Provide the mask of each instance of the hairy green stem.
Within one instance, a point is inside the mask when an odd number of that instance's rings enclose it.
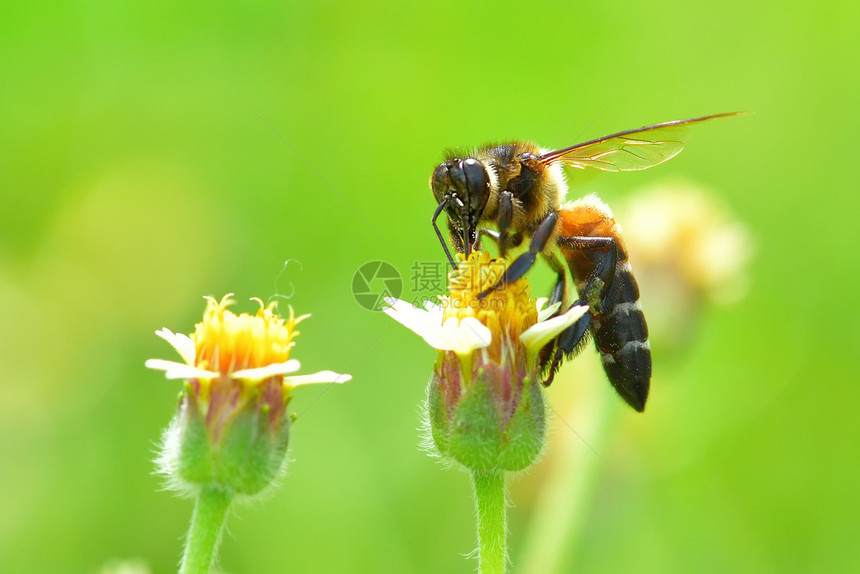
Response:
[[[231,495],[219,488],[205,487],[198,495],[193,514],[180,569],[180,574],[209,574],[216,555],[226,517],[231,501]]]
[[[506,566],[506,512],[505,477],[503,472],[486,472],[474,471],[473,476],[477,510],[479,553],[479,574],[504,574]]]

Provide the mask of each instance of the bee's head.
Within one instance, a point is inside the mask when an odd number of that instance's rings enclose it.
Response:
[[[462,160],[454,158],[441,163],[435,170],[431,179],[431,188],[438,203],[443,206],[453,227],[460,233],[468,254],[476,240],[477,228],[490,195],[492,178],[488,166],[473,157]]]

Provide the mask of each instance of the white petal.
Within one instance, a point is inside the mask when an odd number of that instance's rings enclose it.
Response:
[[[166,328],[164,328],[154,333],[169,343],[179,354],[186,363],[190,365],[194,365],[196,354],[196,347],[193,341],[187,336],[183,334],[176,334]]]
[[[448,351],[453,350],[459,355],[465,355],[471,353],[474,349],[487,347],[492,339],[489,329],[475,318],[470,317],[460,320],[450,316],[442,325],[443,310],[441,306],[426,303],[427,311],[419,309],[406,302],[388,297],[385,302],[390,306],[382,310],[387,314],[420,336],[430,345],[439,350]]]
[[[220,373],[204,370],[182,363],[159,359],[150,359],[145,362],[145,366],[152,369],[165,371],[166,378],[171,379],[213,379],[219,377]]]
[[[443,321],[444,313],[444,308],[442,305],[433,303],[429,301],[425,301],[424,306],[426,313],[430,315],[430,319],[434,324],[441,325]]]
[[[434,324],[441,325],[443,321],[444,317],[444,306],[430,302],[425,302],[424,306],[428,315],[433,319],[431,319]]]
[[[385,298],[384,301],[388,306],[383,308],[384,312],[396,320],[414,331],[413,325],[420,325],[424,323],[430,322],[433,317],[434,313],[416,307],[405,301],[394,298]]]
[[[300,367],[300,361],[292,359],[285,362],[279,363],[275,363],[262,367],[242,370],[231,373],[230,376],[233,378],[243,379],[253,381],[258,381],[275,375],[291,373],[297,371]]]
[[[307,375],[300,375],[288,376],[284,378],[284,384],[293,387],[307,384],[320,383],[344,383],[352,379],[351,375],[345,374],[341,374],[327,370]]]
[[[473,350],[486,347],[490,344],[492,337],[490,330],[477,319],[473,317],[468,317],[459,321],[452,317],[445,321],[442,327],[443,335],[448,348],[441,350],[452,350],[459,355],[469,355]]]
[[[383,310],[386,314],[410,328],[408,324],[420,319],[417,313],[420,313],[421,311],[405,301],[389,297],[385,297],[384,301],[386,305]]]
[[[529,353],[535,354],[547,343],[581,317],[589,308],[583,305],[578,305],[571,308],[564,314],[542,322],[538,322],[521,334],[520,339],[521,343],[525,346]]]
[[[544,309],[543,307],[549,299],[543,298],[538,300],[538,322],[546,321],[548,319],[558,310],[561,305],[561,302],[557,302]]]
[[[442,334],[441,313],[431,312],[419,309],[404,301],[392,298],[386,298],[385,301],[389,306],[382,309],[385,313],[423,338],[428,344],[437,349],[444,350],[450,350],[450,346],[446,342]]]

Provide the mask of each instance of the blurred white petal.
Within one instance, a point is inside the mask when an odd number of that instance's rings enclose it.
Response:
[[[187,364],[171,361],[159,359],[150,359],[145,362],[145,366],[152,369],[164,371],[167,379],[214,379],[220,376],[220,373],[200,369]]]
[[[285,362],[279,363],[275,363],[261,367],[237,371],[230,374],[231,378],[242,379],[252,381],[257,381],[277,375],[291,373],[297,371],[300,367],[300,361],[292,359]]]
[[[385,302],[390,306],[382,309],[385,313],[424,339],[428,344],[437,349],[444,350],[450,350],[442,334],[441,313],[432,312],[419,309],[407,302],[392,298],[386,298]]]
[[[430,345],[436,349],[446,351],[454,351],[459,355],[465,355],[478,348],[488,347],[492,339],[489,329],[478,320],[470,316],[461,320],[451,317],[442,324],[443,310],[441,306],[425,303],[426,310],[419,309],[407,302],[391,298],[385,298],[386,303],[390,306],[383,309],[385,313],[405,326],[420,336]]]
[[[326,370],[307,375],[296,375],[284,377],[284,384],[293,387],[307,384],[324,383],[344,383],[352,379],[351,375],[338,373]]]
[[[488,347],[492,339],[491,331],[475,317],[467,317],[459,321],[453,317],[446,320],[441,327],[442,337],[446,344],[446,348],[436,347],[442,350],[452,350],[458,355],[468,355],[475,349]]]
[[[557,302],[553,304],[546,308],[544,308],[549,299],[547,298],[539,298],[536,302],[536,306],[538,313],[538,322],[544,321],[550,318],[561,306],[561,302]]]
[[[154,333],[169,343],[179,354],[186,363],[190,365],[194,365],[196,354],[196,347],[193,341],[187,335],[174,333],[166,328],[164,328]]]
[[[555,337],[581,317],[587,312],[588,307],[583,305],[577,305],[572,307],[565,313],[556,317],[537,323],[521,334],[520,341],[531,355],[536,354],[544,346]]]

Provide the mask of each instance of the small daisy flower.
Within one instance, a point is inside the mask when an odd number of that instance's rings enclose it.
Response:
[[[219,301],[208,297],[203,319],[188,336],[164,328],[155,333],[174,347],[183,361],[152,359],[145,362],[147,367],[163,371],[168,379],[186,380],[178,413],[167,432],[159,462],[173,485],[183,490],[213,485],[236,494],[254,494],[271,484],[283,467],[291,422],[286,412],[294,387],[314,383],[341,383],[351,380],[349,375],[326,371],[305,375],[296,375],[300,362],[290,357],[297,335],[296,326],[310,315],[296,317],[291,307],[287,318],[282,318],[276,313],[274,304],[266,306],[258,298],[259,309],[255,315],[244,313],[237,315],[228,309],[234,302],[228,294]]]
[[[497,284],[508,264],[504,259],[492,259],[487,252],[475,252],[450,274],[449,294],[440,297],[440,304],[427,303],[422,310],[404,301],[387,299],[387,314],[420,336],[438,352],[428,391],[428,410],[433,441],[443,455],[473,470],[509,471],[526,469],[537,457],[542,447],[545,431],[545,418],[538,356],[542,348],[587,311],[586,306],[577,306],[557,315],[559,304],[544,309],[547,299],[531,300],[529,282],[524,278],[495,290],[480,300],[478,294]]]

